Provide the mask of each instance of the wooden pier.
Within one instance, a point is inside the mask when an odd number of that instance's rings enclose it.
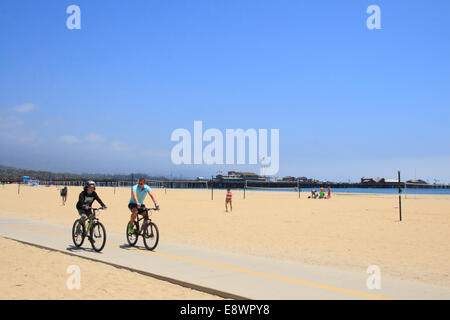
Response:
[[[303,189],[318,188],[322,187],[327,188],[364,188],[373,189],[398,188],[398,183],[347,183],[325,182],[277,181],[257,181],[253,180],[225,181],[219,181],[212,179],[206,181],[192,180],[152,180],[148,179],[147,184],[152,187],[161,188],[214,188],[223,189],[227,188],[236,189],[266,188],[270,189],[283,188],[299,188]],[[136,181],[126,180],[108,180],[96,180],[96,185],[100,187],[130,187],[136,184]],[[40,180],[39,185],[71,186],[84,186],[85,181],[77,179],[75,180]],[[438,184],[420,184],[406,183],[406,189],[450,189],[450,185]],[[18,183],[22,184],[22,181],[17,179],[2,179],[0,183]],[[405,188],[405,182],[401,182],[402,188]]]

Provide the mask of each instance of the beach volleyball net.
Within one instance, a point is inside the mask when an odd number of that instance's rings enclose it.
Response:
[[[297,192],[298,190],[298,188],[294,187],[266,187],[252,186],[249,186],[242,188],[245,189],[248,191],[278,191],[289,192],[289,191],[293,192]]]
[[[268,187],[266,183],[262,182],[250,181],[246,181],[243,187],[244,197],[245,199],[245,193],[259,192],[283,192],[287,194],[292,193],[299,197],[303,189],[298,186],[297,182],[293,182],[281,183],[274,187]]]
[[[164,194],[168,194],[168,190],[173,189],[195,189],[204,190],[208,189],[208,181],[186,180],[151,180],[147,179],[146,183],[151,189],[157,192],[163,192]],[[136,184],[136,182],[132,183],[129,181],[124,181],[122,182],[118,182],[117,189],[125,187],[130,188]]]
[[[404,199],[428,199],[433,196],[450,195],[450,188],[448,185],[436,184],[422,184],[418,183],[403,182],[401,185],[403,189],[402,193]],[[447,198],[450,200],[450,197]]]
[[[151,180],[147,179],[146,184],[152,188],[158,189],[158,188],[162,189],[167,188],[195,188],[208,189],[208,181],[184,180]],[[117,187],[131,187],[133,186],[138,182],[124,181],[118,181],[116,184]]]
[[[208,189],[208,182],[206,181],[168,181],[162,183],[163,187],[166,188],[170,189],[174,188],[181,189]]]

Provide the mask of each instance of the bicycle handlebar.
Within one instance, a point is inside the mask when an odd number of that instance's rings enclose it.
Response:
[[[94,208],[90,207],[87,209],[95,211],[104,210],[108,208],[106,207]]]
[[[145,215],[147,216],[151,216],[152,214],[153,213],[149,211],[159,211],[159,208],[147,208],[144,206],[145,207],[141,207],[140,209],[145,212],[146,212]]]

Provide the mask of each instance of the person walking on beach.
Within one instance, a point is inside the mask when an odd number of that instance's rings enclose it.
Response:
[[[64,207],[67,200],[67,196],[68,190],[67,186],[63,186],[65,187],[61,189],[60,193],[62,200],[62,204]]]
[[[83,191],[80,193],[78,203],[77,201],[76,207],[82,219],[84,220],[92,214],[91,208],[94,201],[96,201],[103,207],[101,208],[106,208],[106,205],[102,201],[97,194],[95,190],[95,181],[88,181],[85,186]]]
[[[332,187],[328,186],[328,193],[327,198],[330,198],[331,196],[331,188]]]
[[[140,210],[139,210],[144,204],[144,200],[147,194],[150,196],[157,210],[161,209],[160,208],[155,197],[152,192],[150,187],[146,183],[146,179],[142,177],[138,179],[138,183],[132,187],[131,194],[131,198],[129,202],[128,207],[132,213],[130,219],[129,229],[129,233],[134,234],[134,222]]]
[[[232,193],[229,187],[227,190],[225,206],[226,208],[226,212],[228,212],[228,204],[230,204],[230,212],[232,212]]]

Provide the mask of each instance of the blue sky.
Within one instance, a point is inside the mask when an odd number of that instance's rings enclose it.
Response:
[[[202,120],[205,129],[263,128],[280,130],[280,176],[290,175],[344,181],[357,181],[363,176],[395,177],[398,169],[406,179],[416,177],[431,181],[450,182],[450,52],[450,1],[362,1],[241,0],[149,1],[19,1],[2,0],[0,4],[0,164],[43,170],[79,172],[135,172],[190,177],[215,174],[217,170],[259,170],[257,166],[172,165],[170,152],[175,143],[170,141],[171,132],[179,127],[193,131],[193,120]],[[66,7],[76,3],[81,9],[81,30],[68,30]],[[374,3],[381,8],[381,30],[368,30],[366,8]]]

